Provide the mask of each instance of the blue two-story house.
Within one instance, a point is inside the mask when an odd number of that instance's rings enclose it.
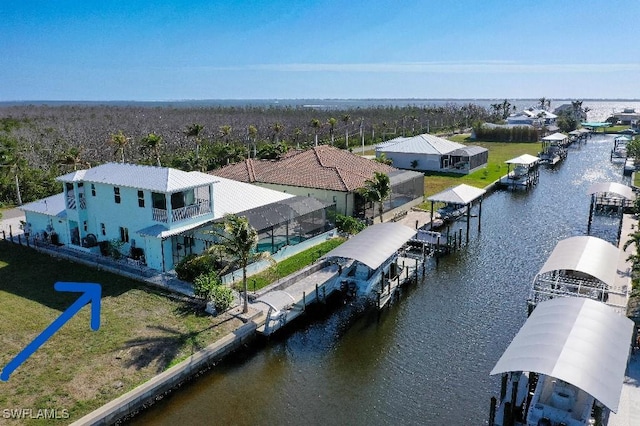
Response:
[[[145,263],[148,267],[162,271],[171,270],[177,261],[174,251],[186,242],[182,238],[173,240],[172,236],[214,220],[214,185],[219,179],[213,176],[198,172],[186,172],[169,168],[118,163],[109,163],[88,169],[76,171],[56,178],[63,184],[63,193],[22,206],[25,213],[26,230],[33,237],[56,244],[62,244],[81,251],[99,252],[106,242],[115,242],[120,252]]]

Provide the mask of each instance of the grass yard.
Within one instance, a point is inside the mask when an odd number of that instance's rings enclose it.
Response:
[[[489,156],[488,163],[486,168],[467,175],[461,175],[450,173],[427,173],[425,177],[425,197],[435,194],[446,189],[463,183],[469,185],[482,188],[497,180],[507,173],[507,166],[505,161],[523,154],[537,155],[541,147],[539,143],[513,143],[491,142],[477,142],[468,140],[468,135],[457,135],[448,139],[456,142],[485,147],[489,150]],[[429,209],[431,203],[425,203],[421,207]]]
[[[101,328],[94,333],[89,327],[90,307],[85,306],[12,374],[7,382],[0,381],[0,408],[67,409],[71,417],[63,423],[71,422],[139,385],[202,348],[224,336],[242,324],[240,320],[225,314],[215,318],[198,313],[188,301],[170,297],[166,293],[122,277],[47,256],[23,247],[0,241],[0,369],[4,366],[77,299],[78,293],[61,293],[53,290],[55,281],[94,282],[102,285]]]
[[[265,287],[281,278],[289,275],[313,263],[319,258],[344,242],[345,238],[333,238],[316,246],[283,260],[267,270],[248,277],[248,287],[249,291],[254,291]]]

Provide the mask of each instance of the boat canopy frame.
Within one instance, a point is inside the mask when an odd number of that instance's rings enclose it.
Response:
[[[617,412],[628,359],[630,352],[634,325],[633,321],[617,313],[606,305],[589,299],[575,298],[559,298],[542,302],[533,312],[511,342],[490,373],[492,375],[514,372],[533,372],[550,376],[571,384],[588,393],[613,412]]]
[[[614,287],[617,271],[617,266],[619,251],[615,246],[599,238],[591,236],[578,236],[563,240],[558,243],[545,263],[534,278],[529,299],[529,309],[532,310],[538,303],[557,297],[576,297],[588,298],[607,303],[610,294],[623,294],[622,290],[618,291]]]

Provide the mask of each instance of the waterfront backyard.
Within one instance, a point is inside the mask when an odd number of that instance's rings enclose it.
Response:
[[[57,332],[16,370],[7,382],[0,382],[0,408],[20,408],[68,410],[71,422],[137,386],[227,334],[242,324],[241,320],[227,314],[214,317],[202,314],[189,299],[177,297],[127,278],[55,258],[0,240],[0,366],[4,366],[76,300],[80,294],[56,292],[53,287],[56,281],[100,283],[102,287],[101,327],[94,333],[90,328],[90,307],[86,306]]]

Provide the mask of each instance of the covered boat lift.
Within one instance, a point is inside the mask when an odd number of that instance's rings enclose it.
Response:
[[[478,230],[481,230],[481,223],[482,201],[486,190],[463,184],[450,188],[427,198],[431,203],[431,209],[430,222],[433,229],[434,217],[434,204],[437,202],[445,203],[445,207],[438,210],[443,223],[454,221],[466,213],[467,222],[466,231],[466,240],[468,243],[470,226],[471,210],[473,205],[477,200],[479,205],[478,220]]]
[[[607,128],[612,126],[612,124],[608,122],[582,122],[580,123],[582,127],[587,128],[596,133],[598,129],[602,128],[604,133],[605,132]]]
[[[526,189],[538,183],[539,177],[539,166],[540,160],[538,157],[528,154],[524,154],[520,156],[506,161],[505,162],[508,168],[508,173],[500,179],[499,184],[504,187],[513,189],[520,188]],[[515,167],[511,170],[512,165]]]
[[[557,132],[543,138],[542,139],[542,150],[539,155],[540,160],[545,163],[550,165],[554,165],[567,157],[567,148],[569,144],[569,137],[562,133]]]
[[[627,210],[632,208],[636,197],[636,195],[631,187],[615,182],[607,182],[603,183],[596,183],[590,186],[587,193],[591,196],[588,223],[587,234],[591,234],[591,228],[593,217],[595,212],[618,212],[620,221],[618,232],[618,242],[620,239],[620,234],[622,227],[623,213]]]
[[[614,138],[614,145],[610,155],[610,160],[612,161],[615,159],[627,159],[627,143],[631,142],[632,138],[626,135],[621,135]]]
[[[620,253],[619,249],[613,245],[599,238],[590,236],[578,236],[565,239],[558,243],[545,263],[534,278],[531,293],[528,300],[529,312],[532,312],[537,304],[546,300],[559,297],[577,297],[593,299],[607,304],[624,315],[626,308],[626,288],[615,288],[618,260]]]
[[[558,298],[540,303],[511,342],[490,373],[490,375],[503,374],[500,404],[504,409],[498,411],[498,422],[491,418],[489,424],[511,424],[517,412],[516,407],[523,406],[524,424],[557,424],[559,420],[567,424],[588,424],[594,400],[611,411],[617,412],[632,342],[633,322],[602,303],[584,298]],[[536,388],[533,394],[526,392],[528,385]],[[492,398],[492,414],[495,418],[495,398]],[[537,423],[544,418],[555,423]],[[528,383],[525,383],[526,375],[521,372],[529,372]]]
[[[416,234],[416,230],[399,223],[387,222],[370,226],[320,258],[320,260],[339,260],[341,278],[346,282],[357,284],[359,292],[365,295],[370,295],[373,291],[377,291],[379,308],[385,304],[380,302],[380,297],[383,293],[388,297],[400,284],[400,271],[395,262],[398,257],[399,250]],[[390,283],[397,281],[393,289]],[[389,278],[385,284],[385,276]],[[375,288],[376,284],[380,288]]]

